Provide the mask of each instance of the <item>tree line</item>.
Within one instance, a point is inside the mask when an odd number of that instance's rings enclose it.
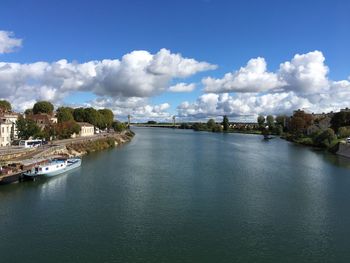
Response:
[[[19,117],[16,124],[18,132],[18,137],[22,139],[37,138],[49,139],[52,138],[64,139],[69,138],[74,134],[78,134],[80,131],[80,126],[77,122],[84,122],[89,123],[102,130],[108,129],[112,129],[119,132],[127,128],[125,124],[114,120],[114,113],[109,109],[99,109],[97,110],[91,107],[85,108],[81,107],[77,108],[67,107],[59,107],[56,111],[57,123],[49,123],[42,129],[36,122],[33,117],[34,116],[40,114],[45,114],[49,118],[53,117],[54,111],[54,105],[47,101],[39,101],[34,104],[32,108],[25,110],[24,115]],[[12,109],[11,104],[5,100],[0,100],[0,112],[10,112]]]

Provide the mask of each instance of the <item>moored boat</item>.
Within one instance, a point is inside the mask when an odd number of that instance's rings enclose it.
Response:
[[[30,177],[34,177],[39,176],[41,175],[50,177],[53,176],[64,173],[81,166],[81,159],[79,158],[69,158],[65,159],[61,158],[57,158],[57,159],[50,160],[48,163],[37,166],[28,171],[24,173],[25,176]]]

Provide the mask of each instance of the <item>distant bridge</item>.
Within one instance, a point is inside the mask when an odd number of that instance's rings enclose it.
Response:
[[[180,126],[180,124],[174,124],[176,125],[170,124],[140,124],[136,123],[134,124],[129,124],[132,126],[141,127],[145,127],[162,128],[179,128]]]

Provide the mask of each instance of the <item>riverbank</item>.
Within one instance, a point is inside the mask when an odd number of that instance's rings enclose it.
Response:
[[[78,157],[94,152],[123,145],[124,144],[131,141],[135,134],[135,133],[130,130],[125,131],[119,134],[115,134],[96,140],[91,140],[80,142],[75,142],[67,144],[64,149],[58,151],[53,154],[64,154],[70,157]]]
[[[112,133],[86,138],[73,139],[56,141],[54,145],[50,145],[28,152],[24,152],[24,155],[17,155],[12,159],[13,153],[9,153],[9,156],[4,155],[3,165],[1,166],[0,185],[17,182],[21,180],[23,172],[31,168],[39,163],[58,156],[75,157],[80,157],[87,154],[111,148],[120,146],[131,141],[135,134],[135,133],[130,130],[126,130],[119,133]]]

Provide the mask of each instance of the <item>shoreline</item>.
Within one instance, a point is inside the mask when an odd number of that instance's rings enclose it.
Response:
[[[320,147],[315,145],[309,144],[304,143],[289,139],[288,136],[282,135],[270,135],[276,137],[277,137],[288,142],[305,147],[326,151],[332,154],[350,159],[350,144],[347,144],[343,142],[339,142],[329,148]],[[255,135],[259,135],[263,136],[261,132],[256,130],[250,131],[242,131],[236,130],[238,131],[232,130],[226,131],[214,132],[210,130],[194,130],[193,128],[183,129],[177,127],[165,126],[161,127],[151,126],[144,126],[142,127],[151,128],[169,128],[183,130],[192,130],[195,132],[199,132],[220,133],[234,134]]]
[[[45,150],[39,149],[29,152],[30,157],[21,156],[11,159],[12,154],[8,154],[10,158],[6,158],[6,153],[4,156],[6,161],[2,160],[2,162],[7,164],[3,169],[4,173],[0,175],[0,185],[15,183],[19,182],[23,180],[23,172],[43,161],[59,156],[64,156],[68,158],[75,157],[81,157],[90,153],[96,152],[116,147],[119,147],[131,141],[135,134],[132,130],[126,130],[121,133],[105,134],[102,136],[97,136],[93,138],[80,138],[77,140],[66,140],[56,141],[54,145],[50,145]]]

